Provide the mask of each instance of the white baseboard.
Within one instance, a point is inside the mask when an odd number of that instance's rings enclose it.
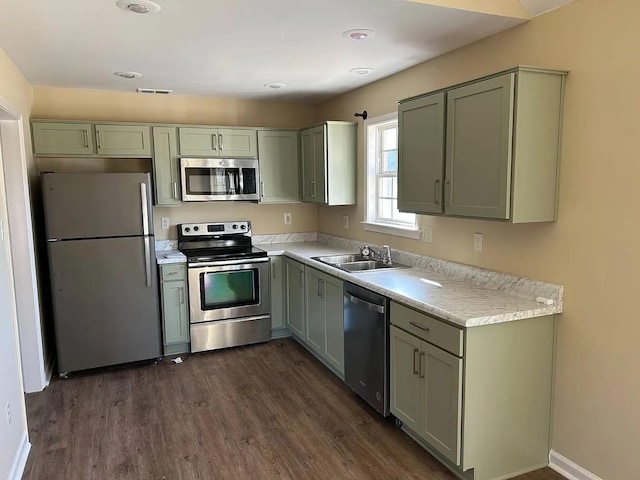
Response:
[[[602,480],[601,478],[592,473],[551,449],[549,456],[549,467],[570,480]]]
[[[17,451],[10,471],[8,476],[8,480],[19,480],[22,478],[27,461],[31,445],[28,440],[28,436],[25,430],[21,439],[20,445]]]

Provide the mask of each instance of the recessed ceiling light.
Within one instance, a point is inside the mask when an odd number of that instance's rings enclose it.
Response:
[[[161,8],[161,6],[149,0],[119,0],[115,3],[118,7],[135,13],[142,14],[153,13],[158,12]]]
[[[143,76],[140,73],[131,71],[118,71],[113,73],[115,74],[113,75],[118,76],[127,79],[141,78]]]
[[[279,83],[275,82],[277,83],[269,83],[262,85],[265,87],[271,88],[274,89],[279,89],[287,87],[285,83]]]
[[[372,72],[373,70],[372,68],[364,67],[360,68],[354,68],[349,71],[351,73],[357,75],[366,75]]]
[[[343,37],[355,40],[363,40],[368,39],[374,36],[375,32],[369,29],[351,29],[353,30],[348,30],[342,33]]]

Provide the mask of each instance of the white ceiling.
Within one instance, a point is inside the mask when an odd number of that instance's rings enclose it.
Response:
[[[0,5],[0,45],[32,85],[129,91],[135,91],[136,87],[171,89],[177,94],[271,99],[314,103],[374,81],[521,23],[527,20],[400,0],[156,0],[163,8],[156,14],[139,15],[116,7],[115,0],[1,0]],[[344,31],[358,28],[373,29],[376,35],[366,40],[356,41],[342,37]],[[124,70],[140,71],[144,78],[129,80],[114,76],[112,72]],[[348,70],[361,67],[374,68],[369,75],[354,75]],[[275,82],[286,83],[287,87],[275,91],[262,85]],[[568,0],[523,0],[523,4],[540,2],[563,4]]]

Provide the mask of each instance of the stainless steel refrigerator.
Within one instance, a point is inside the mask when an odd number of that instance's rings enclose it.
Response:
[[[92,174],[70,173],[43,173],[42,178],[43,196],[57,348],[58,369],[61,375],[70,372],[161,357],[161,336],[149,175],[134,173],[108,173]]]

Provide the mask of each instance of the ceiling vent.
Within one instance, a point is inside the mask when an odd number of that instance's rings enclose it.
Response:
[[[137,88],[137,92],[139,93],[148,94],[160,94],[165,95],[172,94],[174,90],[166,89],[157,89],[141,88]]]

